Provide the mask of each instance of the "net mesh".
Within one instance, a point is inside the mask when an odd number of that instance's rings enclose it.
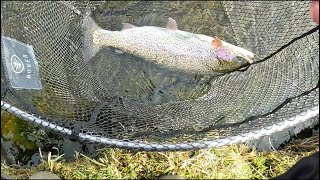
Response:
[[[296,126],[300,116],[306,117],[319,107],[319,93],[318,89],[319,73],[319,33],[309,14],[310,2],[279,2],[244,2],[240,4],[232,1],[222,2],[122,2],[66,2],[34,1],[30,2],[2,1],[1,22],[2,36],[10,37],[33,46],[38,63],[43,90],[18,90],[9,87],[5,72],[1,71],[1,85],[8,93],[2,92],[2,109],[10,110],[8,104],[17,107],[23,111],[48,122],[72,130],[71,134],[93,142],[92,137],[96,140],[109,145],[150,149],[148,144],[157,144],[154,149],[188,149],[216,146],[235,142],[234,136],[249,142],[248,133],[253,133],[252,138],[258,139],[270,134],[269,129],[273,132],[281,131],[296,127],[301,130],[306,126]],[[140,58],[124,53],[119,54],[115,48],[102,48],[90,63],[86,63],[83,58],[82,33],[81,29],[83,14],[90,11],[100,27],[111,30],[120,30],[122,22],[131,22],[140,26],[145,25],[164,26],[167,16],[173,17],[177,20],[179,28],[186,31],[220,37],[231,43],[250,50],[256,54],[255,63],[244,69],[216,77],[173,72],[159,67]],[[1,69],[6,69],[3,62]],[[313,118],[312,124],[317,123]]]

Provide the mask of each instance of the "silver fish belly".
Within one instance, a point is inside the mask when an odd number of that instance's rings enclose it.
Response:
[[[189,32],[178,30],[176,27],[175,21],[170,26],[166,28],[150,26],[136,27],[127,23],[126,26],[122,31],[110,31],[102,29],[95,23],[91,17],[87,17],[84,21],[83,26],[83,30],[85,39],[84,44],[84,51],[88,54],[84,56],[87,61],[94,56],[101,47],[113,47],[130,54],[141,57],[147,61],[153,62],[161,67],[176,71],[180,71],[189,73],[208,74],[218,74],[235,70],[240,68],[248,64],[247,60],[238,58],[232,59],[220,59],[217,56],[216,50],[212,44],[212,40],[215,39],[208,36],[195,34]],[[235,48],[225,48],[227,49],[226,53]],[[236,56],[238,52],[233,52]]]

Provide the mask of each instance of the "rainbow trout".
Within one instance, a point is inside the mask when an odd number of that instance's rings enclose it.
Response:
[[[254,56],[252,52],[242,48],[223,41],[216,37],[212,37],[200,34],[196,34],[184,31],[178,29],[176,21],[169,17],[165,28],[152,26],[137,27],[128,23],[123,23],[123,27],[121,31],[112,31],[101,29],[89,15],[83,19],[82,27],[84,38],[84,57],[87,62],[91,60],[99,50],[101,47],[112,47],[124,52],[137,56],[154,63],[161,67],[176,71],[180,71],[189,73],[208,74],[220,74],[236,70],[251,63]]]

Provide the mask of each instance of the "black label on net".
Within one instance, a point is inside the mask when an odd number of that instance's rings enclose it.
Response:
[[[6,73],[9,79],[10,83],[13,88],[22,89],[30,89],[41,90],[42,86],[40,77],[39,72],[38,63],[35,57],[32,45],[25,44],[14,39],[7,37],[2,36],[1,38],[3,47],[3,53],[5,61]]]

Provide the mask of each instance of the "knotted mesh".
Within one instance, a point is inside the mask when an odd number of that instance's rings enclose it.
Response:
[[[319,35],[318,28],[312,21],[309,14],[310,2],[246,2],[240,3],[231,1],[223,2],[69,2],[34,1],[27,2],[1,2],[1,35],[33,46],[35,57],[38,62],[42,86],[41,90],[16,89],[11,87],[7,77],[4,56],[1,57],[2,65],[1,81],[2,91],[1,107],[6,110],[24,119],[79,139],[113,146],[151,150],[175,150],[213,147],[240,142],[248,142],[254,140],[260,146],[263,138],[278,132],[284,132],[290,136],[305,128],[316,124],[319,108],[319,93],[318,89],[319,73]],[[255,63],[243,69],[220,76],[204,76],[170,71],[137,57],[124,53],[120,53],[115,48],[102,48],[90,63],[84,62],[81,26],[83,15],[88,12],[92,12],[92,16],[101,27],[110,30],[120,30],[122,22],[128,22],[140,26],[146,25],[165,26],[165,21],[168,16],[175,18],[181,30],[220,38],[251,51],[256,55]]]

